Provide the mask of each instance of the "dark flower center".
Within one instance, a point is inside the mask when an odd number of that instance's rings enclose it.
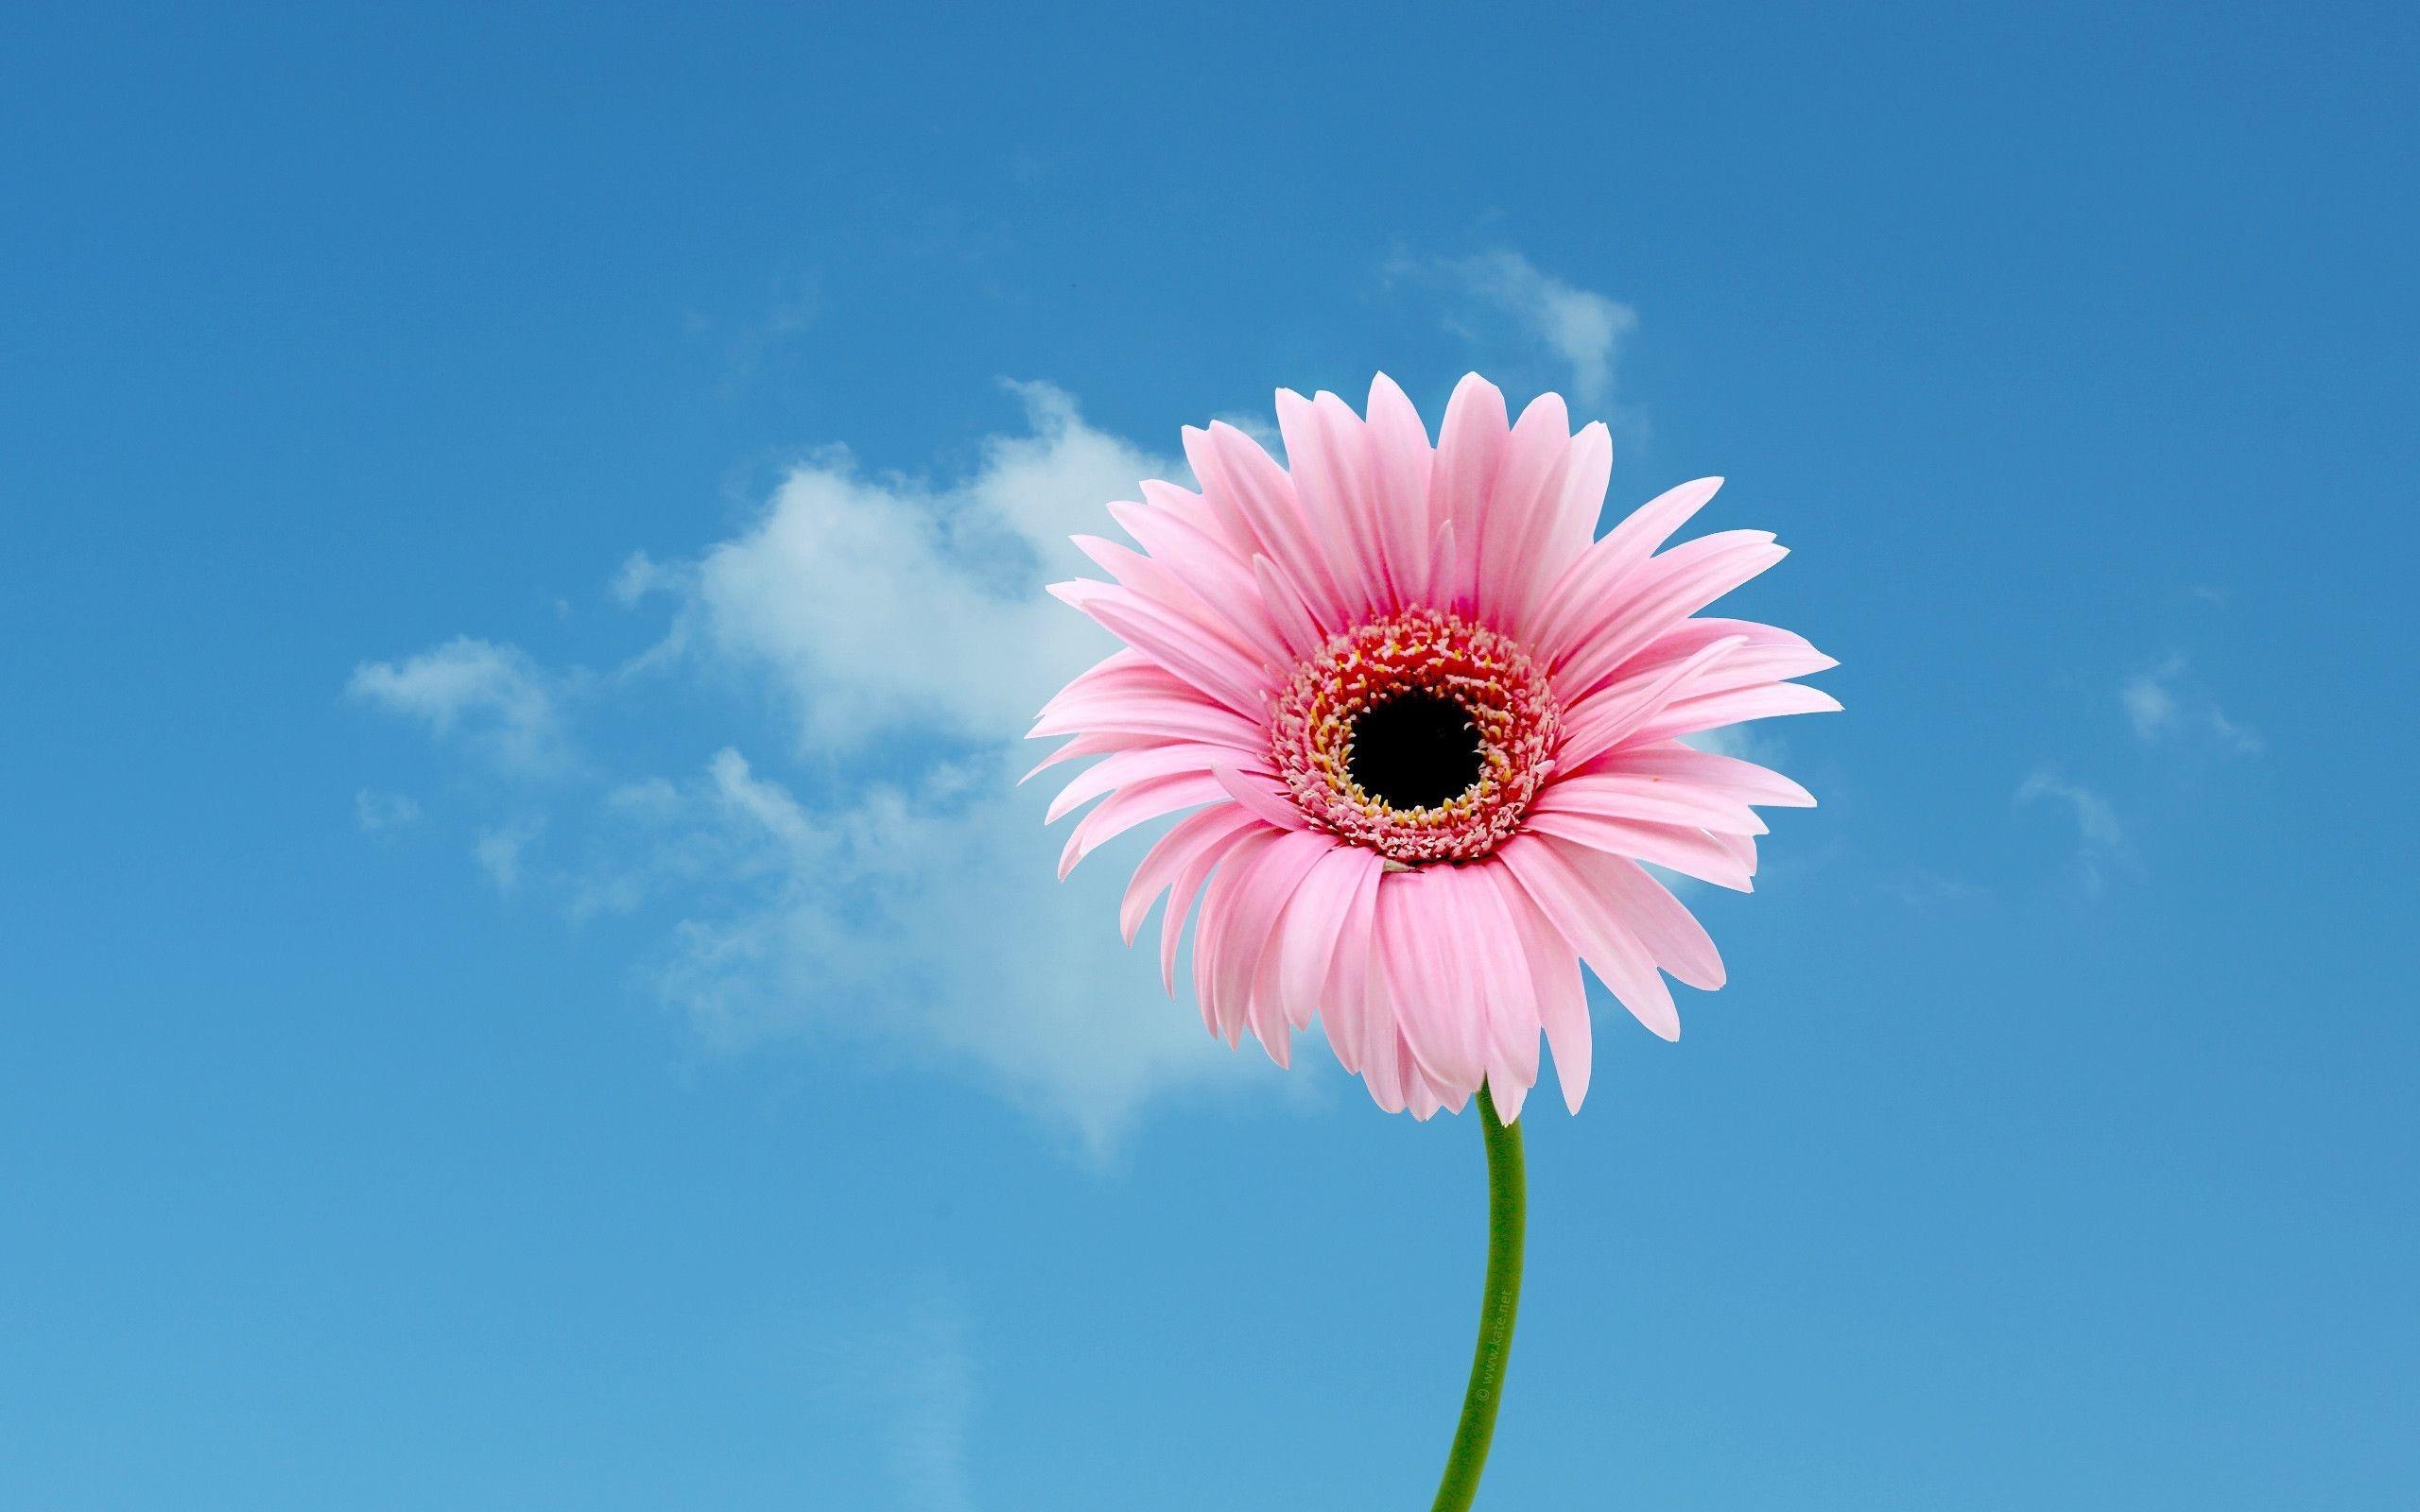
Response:
[[[1460,796],[1478,782],[1485,768],[1479,734],[1464,706],[1454,698],[1422,689],[1409,689],[1361,712],[1353,721],[1348,766],[1351,779],[1368,795],[1399,810],[1436,807]]]

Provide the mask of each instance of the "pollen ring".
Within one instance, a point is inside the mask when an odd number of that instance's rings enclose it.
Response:
[[[1513,834],[1550,771],[1560,718],[1544,673],[1512,639],[1447,611],[1410,609],[1337,635],[1297,667],[1275,699],[1271,723],[1272,756],[1295,801],[1315,824],[1406,865],[1476,859]]]

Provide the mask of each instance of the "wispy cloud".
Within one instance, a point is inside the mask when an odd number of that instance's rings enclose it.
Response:
[[[2121,682],[2118,697],[2135,738],[2146,744],[2200,742],[2239,754],[2257,754],[2264,747],[2258,733],[2229,716],[2216,702],[2189,683],[2187,659],[2181,653],[2172,653]]]
[[[482,871],[500,893],[510,894],[518,890],[524,877],[524,856],[544,828],[542,819],[522,819],[480,832],[472,851]]]
[[[974,1505],[968,1465],[968,1439],[975,1410],[976,1381],[961,1307],[940,1297],[913,1312],[890,1353],[889,1385],[892,1414],[890,1428],[891,1461],[911,1506],[923,1512],[968,1512]]]
[[[1949,905],[1968,903],[1987,896],[1986,888],[1964,879],[1945,874],[1921,867],[1912,867],[1897,875],[1884,878],[1876,885],[1880,890],[1912,909],[1928,910]]]
[[[559,713],[549,676],[520,649],[465,635],[400,662],[369,662],[356,666],[346,690],[351,697],[424,723],[437,737],[463,739],[505,767],[533,771],[554,766],[562,754]]]
[[[2136,737],[2147,742],[2154,740],[2172,726],[2175,716],[2175,699],[2172,690],[2156,675],[2143,674],[2129,679],[2120,688],[2120,699]]]
[[[1386,264],[1386,276],[1439,289],[1448,296],[1447,326],[1491,348],[1503,349],[1508,333],[1541,347],[1563,369],[1574,404],[1584,411],[1602,413],[1613,404],[1616,369],[1623,341],[1636,329],[1637,316],[1632,306],[1545,272],[1518,251],[1500,249],[1464,257],[1418,257],[1400,252]]]
[[[2045,766],[2030,774],[2014,795],[2020,804],[2047,800],[2068,809],[2076,829],[2076,845],[2071,863],[2078,880],[2087,895],[2100,895],[2114,872],[2135,869],[2137,865],[2130,838],[2110,802],[2100,794]]]
[[[1105,855],[1061,885],[1051,882],[1060,839],[1041,825],[1045,795],[1014,785],[1036,754],[1018,740],[1034,709],[1067,677],[1112,648],[1104,635],[1038,593],[1042,582],[1080,569],[1066,534],[1098,525],[1102,503],[1182,468],[1090,426],[1060,389],[1023,385],[1026,428],[984,441],[972,472],[951,481],[865,474],[842,451],[821,452],[793,469],[747,528],[686,559],[626,564],[615,595],[640,611],[668,614],[665,635],[633,675],[595,680],[585,700],[643,719],[655,699],[703,686],[770,690],[786,717],[787,746],[752,757],[731,737],[701,767],[587,779],[602,752],[561,763],[543,826],[527,816],[527,782],[514,788],[512,817],[479,835],[476,859],[497,887],[546,897],[573,919],[653,910],[667,916],[649,977],[710,1043],[735,1048],[776,1037],[877,1037],[977,1077],[1105,1157],[1150,1100],[1175,1090],[1249,1079],[1262,1068],[1213,1040],[1160,987],[1154,952],[1127,950],[1116,936],[1119,858]],[[355,696],[499,754],[571,745],[564,701],[549,694],[574,680],[510,648],[466,637],[397,663],[369,663],[354,676]]]
[[[737,318],[717,318],[701,310],[689,311],[683,320],[684,333],[692,339],[722,347],[723,374],[720,388],[726,398],[737,395],[779,365],[821,318],[827,306],[820,275],[808,270],[779,279],[758,309]]]
[[[366,789],[358,790],[354,798],[356,827],[366,833],[379,833],[409,827],[420,819],[422,811],[418,801],[408,795]]]
[[[819,1349],[818,1375],[835,1406],[856,1420],[865,1447],[879,1452],[900,1499],[896,1504],[912,1512],[971,1512],[976,1504],[968,1446],[977,1409],[977,1373],[967,1307],[959,1288],[930,1280],[898,1301],[828,1325],[833,1331]]]

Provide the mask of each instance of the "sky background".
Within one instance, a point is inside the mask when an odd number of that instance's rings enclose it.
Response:
[[[1729,604],[1814,638],[1847,712],[1753,734],[1824,806],[1778,816],[1756,896],[1692,892],[1732,971],[1665,1046],[1598,997],[1598,1077],[1583,1113],[1530,1104],[1531,1243],[1521,1333],[1483,1504],[1689,1510],[2398,1508],[2420,1503],[2412,833],[2420,24],[2408,8],[1522,9],[1118,9],[70,7],[13,7],[0,60],[0,1506],[32,1509],[1320,1509],[1426,1505],[1466,1372],[1482,1251],[1483,1170],[1472,1119],[1389,1119],[1312,1044],[1289,1074],[1212,1044],[1115,932],[1131,839],[1056,885],[1021,720],[1091,643],[1037,588],[1141,476],[1174,475],[1179,427],[1392,373],[1433,419],[1466,369],[1613,424],[1612,514],[1703,473],[1731,479],[1702,525],[1773,529],[1795,555]]]

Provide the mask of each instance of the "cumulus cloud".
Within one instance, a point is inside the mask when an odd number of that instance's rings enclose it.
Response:
[[[1254,1077],[1261,1063],[1219,1045],[1160,986],[1154,951],[1126,949],[1115,931],[1121,855],[1097,857],[1065,884],[1052,883],[1060,839],[1041,824],[1046,794],[1014,783],[1040,752],[1019,739],[1036,708],[1062,681],[1112,648],[1105,635],[1039,593],[1043,582],[1082,570],[1066,533],[1101,527],[1105,501],[1134,497],[1140,478],[1183,475],[1180,466],[1087,424],[1066,394],[1046,385],[1018,385],[1026,427],[984,441],[968,474],[945,481],[865,473],[845,452],[824,451],[795,466],[746,528],[687,559],[626,563],[614,593],[636,610],[669,614],[663,640],[640,660],[650,675],[605,679],[599,695],[642,706],[684,669],[694,683],[775,690],[789,742],[750,755],[726,731],[696,767],[585,779],[596,757],[562,764],[544,827],[546,866],[532,866],[539,824],[520,816],[480,833],[475,857],[498,888],[544,893],[572,919],[660,909],[668,924],[650,954],[649,980],[713,1044],[735,1048],[779,1037],[876,1039],[974,1076],[1105,1158],[1149,1100],[1171,1091]],[[558,675],[508,646],[464,637],[398,663],[367,663],[354,678],[356,696],[451,738],[473,734],[499,752],[567,747]]]
[[[505,766],[533,770],[552,766],[560,756],[558,708],[548,676],[523,651],[466,635],[403,661],[363,662],[355,668],[346,691],[355,699],[422,722],[437,736],[464,739]]]
[[[1543,271],[1517,250],[1498,249],[1461,258],[1396,256],[1387,266],[1388,276],[1437,286],[1457,297],[1448,326],[1491,346],[1499,344],[1503,327],[1542,347],[1565,371],[1573,402],[1584,411],[1603,411],[1612,402],[1615,372],[1621,344],[1635,329],[1638,318],[1631,306]]]
[[[2264,746],[2257,732],[2231,718],[2215,701],[2189,685],[2187,660],[2180,653],[2173,653],[2122,682],[2118,695],[2131,730],[2139,741],[2151,746],[2166,742],[2199,742],[2239,754],[2256,754]]]
[[[932,765],[909,782],[869,783],[843,804],[810,804],[726,748],[684,792],[687,813],[672,832],[681,846],[712,845],[723,878],[718,906],[688,913],[677,925],[657,983],[712,1042],[731,1048],[789,1033],[898,1040],[974,1071],[1011,1100],[1072,1129],[1095,1157],[1106,1156],[1150,1097],[1180,1087],[1251,1076],[1263,1067],[1211,1041],[1189,1008],[1168,1000],[1158,980],[1153,952],[1127,950],[1114,926],[1124,880],[1116,863],[1081,868],[1063,885],[1048,881],[1059,841],[1041,828],[1038,795],[1012,787],[1017,757],[994,749],[964,763]]]
[[[2115,871],[2133,869],[2136,865],[2131,840],[2109,801],[2097,791],[2068,780],[2048,767],[2031,772],[2014,795],[2020,803],[2047,801],[2068,809],[2077,832],[2072,864],[2077,879],[2088,895],[2100,895]]]
[[[1083,423],[1070,397],[1046,384],[1017,385],[1030,432],[987,439],[977,471],[954,484],[862,473],[844,451],[829,450],[792,471],[752,529],[703,553],[691,571],[625,567],[622,581],[678,582],[689,593],[700,633],[714,653],[764,674],[788,694],[804,745],[841,750],[902,729],[979,739],[1013,736],[1061,679],[1111,648],[1099,630],[1034,592],[1043,581],[1091,570],[1065,540],[1072,531],[1104,527],[1103,503],[1134,496],[1142,477],[1182,475],[1179,466]]]

